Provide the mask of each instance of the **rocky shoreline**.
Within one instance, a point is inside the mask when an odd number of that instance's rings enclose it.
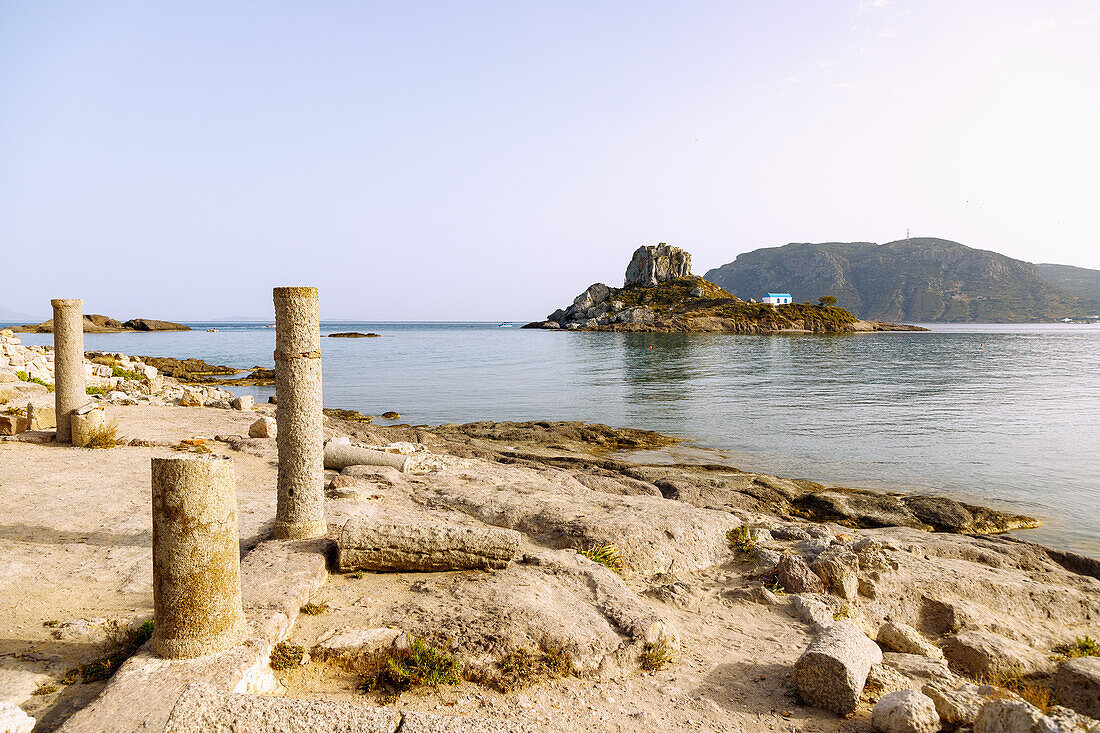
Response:
[[[106,409],[126,440],[111,450],[53,449],[47,427],[0,439],[0,526],[22,528],[0,538],[11,563],[7,593],[26,600],[12,611],[1,699],[38,717],[43,730],[198,730],[229,717],[262,730],[272,716],[310,717],[321,728],[342,716],[348,702],[412,731],[711,730],[836,731],[1097,731],[1100,660],[1087,642],[1100,636],[1100,561],[995,533],[1035,525],[1035,519],[946,499],[860,491],[706,464],[658,464],[629,460],[630,452],[666,447],[677,439],[649,431],[552,421],[380,426],[325,414],[327,542],[314,549],[269,540],[277,457],[272,405],[256,405],[214,387],[181,384],[143,358],[95,353],[85,367],[107,392],[88,398]],[[148,604],[148,458],[199,448],[234,458],[245,556],[246,611],[267,619],[293,584],[295,594],[268,641],[252,648],[261,662],[222,664],[207,688],[187,687],[195,665],[172,667],[140,651],[88,699],[84,685],[61,682],[111,645],[110,629],[140,624]],[[11,333],[0,334],[0,387],[15,396],[0,410],[50,406],[49,349],[23,346]],[[459,670],[449,683],[401,692],[363,685],[379,661],[419,639]],[[486,566],[440,552],[425,566],[424,551],[443,532],[460,533],[492,557]],[[38,360],[43,384],[2,376]],[[291,665],[274,664],[275,643],[299,655]],[[263,696],[234,694],[236,688],[269,691]]]
[[[192,331],[190,327],[182,324],[160,320],[144,318],[134,318],[124,322],[107,316],[96,314],[88,314],[83,317],[83,332],[89,333],[142,332],[175,331]],[[9,327],[14,333],[53,333],[53,318],[42,323]]]

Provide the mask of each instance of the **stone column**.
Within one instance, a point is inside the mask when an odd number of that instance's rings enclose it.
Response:
[[[273,290],[276,326],[275,375],[277,406],[278,486],[275,537],[281,539],[301,539],[323,536],[327,529],[324,517],[322,395],[318,291],[312,287],[280,287]]]
[[[152,653],[164,658],[190,658],[222,651],[242,641],[246,627],[242,608],[239,533],[233,462],[227,458],[191,455],[151,459],[152,487],[154,629],[151,644]]]
[[[53,310],[56,441],[60,443],[71,443],[71,412],[87,403],[84,363],[82,299],[53,299],[51,303]]]

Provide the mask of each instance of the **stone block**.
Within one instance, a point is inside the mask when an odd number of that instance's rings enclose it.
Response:
[[[27,431],[30,427],[30,421],[26,418],[21,416],[7,415],[0,415],[0,435],[17,435]]]
[[[975,678],[1016,673],[1027,676],[1048,674],[1053,671],[1053,664],[1045,655],[1023,644],[989,632],[967,631],[951,637],[943,647],[943,651],[951,667],[959,672]]]
[[[83,407],[71,414],[71,444],[76,447],[87,447],[94,433],[104,428],[106,424],[106,416],[102,408],[97,407],[82,413]]]
[[[232,409],[240,411],[247,411],[252,410],[254,403],[254,398],[248,394],[234,398],[230,403]]]
[[[54,407],[37,406],[33,403],[28,403],[27,410],[27,417],[30,422],[30,430],[44,430],[56,428],[56,411]]]
[[[914,654],[941,659],[945,656],[940,649],[926,639],[914,628],[906,624],[898,622],[888,622],[879,628],[877,639],[879,643],[893,651],[908,654]]]
[[[277,425],[276,420],[270,417],[261,417],[251,424],[249,431],[249,437],[256,438],[275,438],[277,434]]]

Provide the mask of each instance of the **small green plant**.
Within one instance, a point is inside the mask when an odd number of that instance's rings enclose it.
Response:
[[[771,585],[765,586],[767,590],[776,595],[786,595],[786,590],[778,580],[775,580]]]
[[[42,623],[44,627],[51,628],[59,626],[61,622],[57,620],[48,620]]]
[[[1077,637],[1073,643],[1065,644],[1055,647],[1054,651],[1064,657],[1069,658],[1074,658],[1090,656],[1100,656],[1100,643],[1086,635],[1083,637]]]
[[[61,683],[65,685],[71,685],[76,683],[80,678],[80,668],[74,668],[67,671],[60,680]]]
[[[618,550],[611,543],[593,546],[580,553],[581,554],[591,560],[607,567],[619,575],[623,575],[626,569],[625,563]]]
[[[109,449],[118,446],[120,443],[117,423],[108,423],[95,428],[89,433],[89,440],[86,447],[94,449]]]
[[[641,668],[646,671],[655,671],[660,669],[666,665],[673,657],[672,651],[666,642],[663,640],[659,642],[646,642],[643,648],[640,658]]]
[[[105,395],[110,391],[110,387],[106,386],[86,386],[86,395]]]
[[[323,603],[319,604],[315,604],[311,602],[308,602],[300,608],[300,612],[307,615],[314,616],[320,615],[328,611],[329,609],[328,605]]]
[[[552,646],[544,650],[533,651],[525,649],[512,651],[503,658],[499,664],[499,674],[491,681],[501,692],[508,693],[530,686],[539,682],[569,676],[572,672],[572,661],[570,655],[559,647]]]
[[[3,414],[15,416],[25,416],[25,409],[12,406],[4,409]]]
[[[71,682],[67,680],[76,672],[83,683],[95,682],[107,679],[113,675],[121,665],[135,653],[144,644],[151,638],[153,630],[153,620],[148,620],[135,629],[123,631],[123,635],[119,640],[119,646],[111,653],[76,670],[70,670],[62,679],[63,684],[71,684],[76,681],[74,677]]]
[[[301,665],[304,655],[304,647],[285,641],[281,641],[275,645],[272,651],[269,663],[271,668],[277,671],[289,669]]]
[[[359,580],[365,577],[365,572],[361,570],[357,570],[350,573],[349,572],[349,576],[354,579]]]
[[[413,637],[407,648],[391,650],[388,655],[381,658],[378,670],[367,676],[363,684],[363,690],[386,689],[399,693],[415,687],[432,687],[457,684],[461,681],[461,665],[456,657],[426,641],[421,637]]]
[[[848,605],[843,605],[839,610],[833,613],[833,619],[838,620],[850,617],[850,609]]]
[[[32,694],[35,696],[42,696],[51,694],[55,692],[59,689],[55,684],[47,682],[36,688]]]
[[[115,377],[120,377],[127,380],[136,381],[141,381],[144,379],[144,375],[136,372],[124,369],[116,365],[112,365],[112,375]]]
[[[727,540],[731,549],[740,553],[747,554],[751,553],[755,548],[755,543],[751,536],[749,528],[744,524],[738,527],[730,530],[726,533]]]
[[[37,384],[46,387],[49,392],[54,392],[54,385],[48,383],[37,377],[30,377],[26,371],[17,371],[16,375],[18,379],[25,382]]]

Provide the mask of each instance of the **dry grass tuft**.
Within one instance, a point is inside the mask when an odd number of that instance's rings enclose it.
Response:
[[[516,650],[506,655],[499,664],[499,674],[490,682],[505,694],[545,681],[568,676],[572,673],[572,661],[570,655],[561,647],[551,646],[544,650]]]
[[[315,604],[311,602],[308,602],[300,608],[300,612],[307,615],[314,616],[320,615],[328,611],[329,609],[328,605],[323,603],[319,604]]]
[[[272,669],[280,671],[292,668],[301,665],[304,655],[304,647],[285,641],[281,641],[275,645],[270,656],[269,664]]]
[[[640,659],[641,663],[641,668],[646,671],[655,671],[662,668],[673,659],[672,649],[663,641],[659,642],[649,642],[645,643]]]
[[[119,438],[117,423],[112,422],[101,426],[93,430],[90,434],[90,438],[86,447],[94,449],[109,449],[118,446],[121,442]]]
[[[981,678],[981,683],[1004,689],[1018,696],[1044,713],[1048,712],[1052,705],[1051,692],[1049,681],[1025,677],[1017,668],[1010,671],[986,675]]]
[[[188,439],[183,441],[172,447],[173,450],[198,454],[209,454],[213,452],[208,445],[206,440],[200,439]]]

